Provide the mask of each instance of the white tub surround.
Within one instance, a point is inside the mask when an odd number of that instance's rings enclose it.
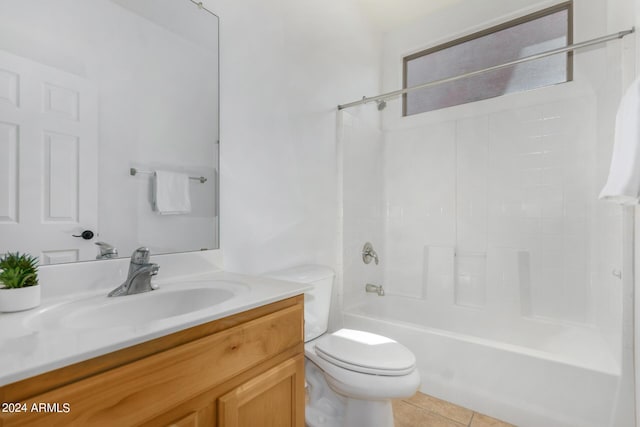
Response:
[[[147,293],[109,298],[107,294],[125,280],[129,259],[123,259],[41,267],[40,278],[43,288],[42,305],[36,310],[0,315],[0,386],[105,354],[191,327],[300,294],[309,289],[307,285],[225,272],[221,270],[221,251],[204,251],[152,257],[152,261],[160,265],[160,272],[154,281],[160,288]],[[152,298],[160,303],[174,297],[178,309],[169,317],[142,312],[157,309],[149,302]],[[212,305],[185,298],[185,304],[194,303],[191,307],[180,307],[179,296],[189,294],[193,296],[212,297]],[[112,325],[108,319],[112,304],[114,317]],[[92,310],[83,313],[83,304]],[[222,302],[215,303],[218,294]],[[140,322],[128,321],[140,317]]]

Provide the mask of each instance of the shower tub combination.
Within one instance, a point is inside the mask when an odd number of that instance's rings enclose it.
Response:
[[[608,277],[609,271],[628,271],[631,242],[624,241],[618,208],[601,204],[597,200],[609,162],[614,123],[610,110],[623,80],[617,65],[605,74],[591,73],[597,65],[612,62],[627,67],[622,49],[575,54],[575,67],[582,71],[575,81],[407,117],[401,116],[400,107],[383,113],[382,125],[370,120],[364,108],[339,114],[338,153],[341,186],[342,270],[343,327],[373,332],[395,339],[415,354],[422,380],[421,391],[523,427],[617,427],[629,424],[632,411],[631,395],[620,391],[628,385],[628,335],[622,326],[630,321],[622,300],[620,283]],[[436,81],[341,105],[340,109],[388,99],[445,82]],[[411,48],[402,37],[390,38],[382,59],[392,61]],[[380,266],[363,265],[359,250],[365,241],[373,242],[380,254]],[[629,30],[574,45],[580,47],[596,45],[634,32]],[[365,282],[384,286],[385,297],[363,292]]]
[[[481,311],[460,307],[438,308],[421,300],[392,295],[381,297],[368,295],[364,302],[346,309],[344,313],[344,327],[374,332],[390,337],[405,345],[415,354],[422,379],[421,391],[491,415],[523,427],[599,427],[610,425],[611,412],[614,407],[620,374],[620,368],[595,329],[523,317],[506,322],[496,318],[489,318]]]

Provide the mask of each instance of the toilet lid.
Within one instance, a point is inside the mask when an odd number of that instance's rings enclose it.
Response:
[[[315,344],[316,355],[333,364],[353,371],[370,374],[393,376],[407,375],[415,369],[415,357],[409,349],[393,340],[386,337],[366,332],[348,329],[342,329],[334,333],[325,335],[317,340]]]

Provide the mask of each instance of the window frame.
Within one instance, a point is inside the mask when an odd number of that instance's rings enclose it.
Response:
[[[407,63],[412,60],[473,40],[547,16],[565,10],[567,11],[567,45],[573,44],[573,1],[569,0],[552,6],[502,23],[438,45],[403,57],[403,81],[402,88],[407,89]],[[566,74],[567,78],[565,83],[573,80],[573,51],[569,51],[566,56],[567,62]],[[408,117],[407,112],[407,93],[402,94],[402,117]],[[439,109],[411,114],[412,115],[427,113],[431,111],[437,111]],[[457,104],[452,106],[439,108],[449,108],[465,104]]]

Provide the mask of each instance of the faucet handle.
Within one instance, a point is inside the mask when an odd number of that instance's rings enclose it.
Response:
[[[149,263],[150,255],[150,249],[146,247],[138,247],[133,253],[131,257],[131,263],[134,264],[147,264]]]
[[[362,257],[363,261],[365,264],[369,264],[372,260],[374,260],[376,265],[380,264],[379,263],[379,259],[378,256],[371,243],[370,242],[366,242],[362,250]]]
[[[151,264],[151,268],[150,275],[152,277],[157,275],[160,267],[156,264]],[[150,285],[151,289],[154,290],[158,289],[158,284],[157,284],[152,281],[151,280]]]
[[[118,256],[118,252],[117,248],[112,245],[105,242],[100,241],[95,243],[99,248],[99,253],[96,257],[96,259],[100,259],[117,258]]]
[[[160,265],[153,263],[155,264],[150,264],[150,275],[153,276],[157,275],[160,267],[158,266]]]

